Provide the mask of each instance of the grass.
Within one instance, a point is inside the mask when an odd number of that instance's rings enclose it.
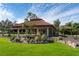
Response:
[[[72,48],[67,45],[61,43],[57,43],[45,44],[27,44],[15,43],[9,42],[9,39],[7,38],[0,38],[0,56],[79,56],[79,48]]]

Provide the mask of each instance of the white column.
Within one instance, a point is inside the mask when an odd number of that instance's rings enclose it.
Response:
[[[39,30],[37,27],[37,32],[38,34]]]
[[[29,34],[27,32],[27,29],[25,29],[25,34]]]
[[[19,33],[19,28],[18,30],[18,35]]]
[[[49,36],[49,28],[47,28],[47,36]]]
[[[17,38],[19,38],[19,29],[17,29]]]
[[[52,29],[52,37],[53,35],[53,27]]]

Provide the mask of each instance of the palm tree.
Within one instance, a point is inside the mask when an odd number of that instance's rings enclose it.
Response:
[[[76,40],[77,38],[78,33],[79,34],[78,30],[79,32],[79,23],[74,23],[73,26],[73,30],[76,34]]]
[[[25,28],[25,34],[27,34],[27,30],[26,29],[27,29],[27,25],[25,24],[29,21],[28,20],[27,18],[23,19],[25,20],[23,26],[23,28]]]
[[[5,21],[3,19],[0,23],[0,28],[2,35],[3,36],[4,36],[5,28]]]
[[[8,18],[5,20],[5,24],[6,26],[5,27],[8,32],[7,31],[9,37],[10,35],[10,31],[13,25],[13,24]]]
[[[28,15],[26,19],[34,19],[38,18],[37,15],[31,12],[28,12]]]
[[[65,36],[65,26],[61,26],[60,29],[60,33],[64,35],[62,36]]]
[[[65,25],[67,29],[70,29],[70,33],[72,38],[73,38],[73,31],[74,29],[73,25],[73,21],[71,21],[65,24]]]
[[[24,26],[23,26],[26,30],[28,26],[30,30],[31,29],[32,29],[35,24],[33,22],[29,22],[29,19],[36,19],[37,17],[37,15],[32,13],[33,12],[28,12],[28,16],[24,19],[25,21],[24,22]],[[27,29],[25,32],[27,33]],[[32,32],[31,30],[30,32]]]
[[[54,21],[54,25],[56,28],[57,33],[59,36],[59,29],[60,23],[61,23],[59,19],[58,19]]]
[[[33,12],[28,12],[28,14],[26,18],[24,19],[23,28],[25,28],[26,40],[27,38],[27,33],[33,34],[32,33],[33,26],[35,25],[35,24],[29,20],[36,18],[35,19],[37,18],[36,14],[31,13]],[[28,29],[30,29],[30,32],[28,32]],[[29,42],[29,39],[28,40]]]
[[[32,14],[32,12],[28,12],[28,14],[26,18],[25,17],[23,26],[25,29],[25,34],[27,34],[27,30],[26,30],[28,25],[29,27],[30,25],[31,24],[27,24],[31,18]]]
[[[10,29],[12,26],[12,22],[7,18],[6,20],[2,20],[0,23],[0,29],[2,33],[2,37],[3,36],[5,35],[3,34],[7,32],[10,37]]]

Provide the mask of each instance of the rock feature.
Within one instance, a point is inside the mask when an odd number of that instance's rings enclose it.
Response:
[[[10,41],[12,41],[12,42],[16,42],[16,43],[26,43],[26,44],[45,44],[45,43],[53,43],[53,40],[51,40],[46,37],[46,35],[44,34],[43,35],[35,35],[35,37],[33,37],[31,36],[29,37],[27,36],[27,37],[18,36],[19,37],[15,36],[10,38]],[[31,37],[32,37],[32,38]]]

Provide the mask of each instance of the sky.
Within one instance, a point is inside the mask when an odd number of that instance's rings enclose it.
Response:
[[[12,21],[17,21],[17,23],[21,23],[24,22],[24,18],[27,17],[27,13],[30,12],[34,13],[35,14],[40,18],[41,18],[46,21],[52,24],[53,24],[53,21],[59,19],[61,21],[61,25],[63,25],[68,22],[72,21],[75,22],[79,22],[79,4],[77,3],[0,3],[0,22],[2,20],[6,20],[7,18]]]

